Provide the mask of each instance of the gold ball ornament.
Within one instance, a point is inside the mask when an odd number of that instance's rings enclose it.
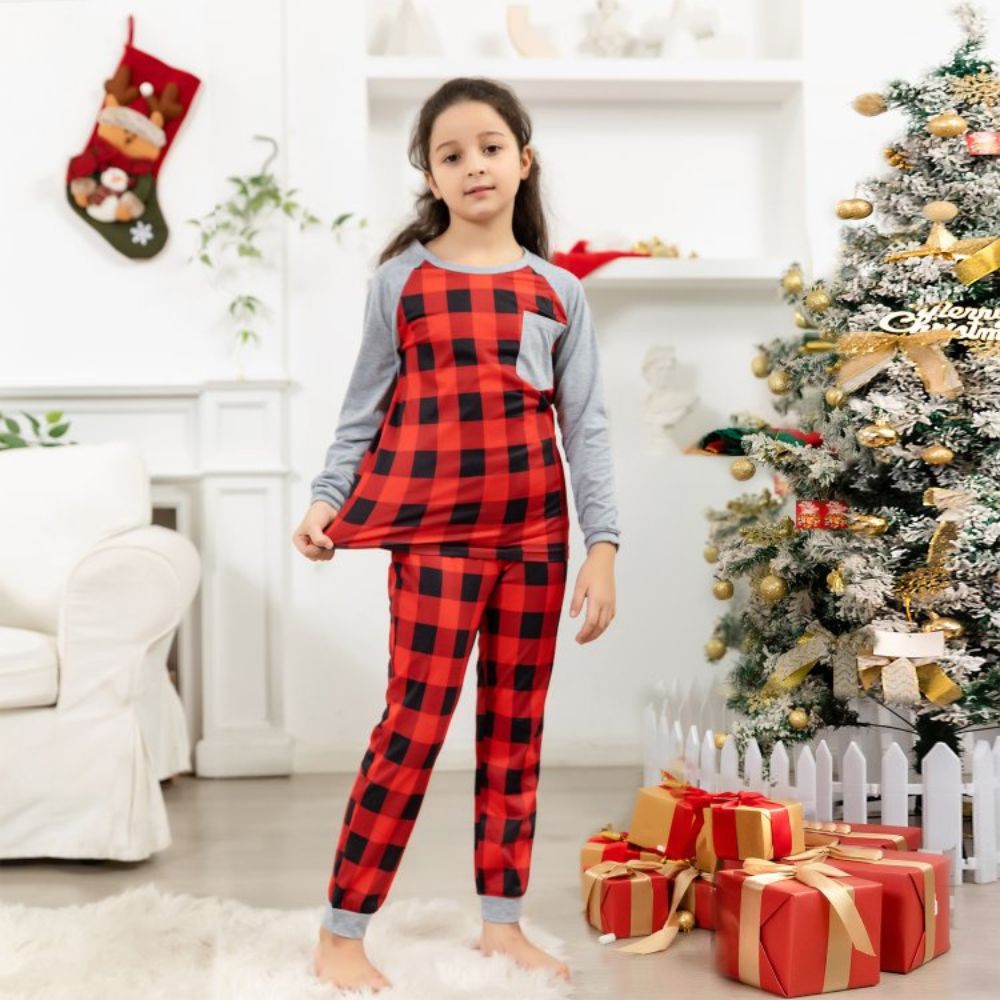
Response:
[[[846,395],[843,390],[838,387],[829,387],[824,394],[824,398],[827,404],[831,407],[838,407],[844,402]]]
[[[960,621],[952,617],[940,616],[932,612],[930,620],[921,626],[921,632],[944,632],[946,640],[961,638],[965,632],[965,627]]]
[[[774,603],[784,598],[787,594],[787,585],[784,579],[774,573],[769,573],[761,579],[757,587],[758,593],[767,603]]]
[[[794,321],[797,327],[801,329],[810,329],[814,326],[810,319],[805,316],[801,311],[797,310],[794,315]]]
[[[923,449],[920,453],[920,457],[926,463],[933,466],[947,465],[953,461],[955,457],[955,453],[948,447],[936,442]]]
[[[922,213],[929,221],[934,222],[946,223],[952,221],[958,214],[958,207],[955,203],[945,200],[930,202],[923,207]]]
[[[753,357],[751,363],[751,371],[755,377],[762,378],[770,374],[771,370],[771,363],[767,354],[762,351]]]
[[[794,519],[790,516],[784,516],[778,521],[777,526],[780,536],[787,539],[794,536],[796,529]]]
[[[771,392],[777,394],[784,394],[791,390],[792,382],[791,378],[786,370],[778,369],[770,373],[767,380],[768,387]]]
[[[805,303],[809,310],[815,313],[821,313],[827,310],[832,303],[832,298],[828,291],[822,287],[815,287],[805,296]]]
[[[888,529],[888,521],[879,515],[856,514],[851,517],[848,526],[848,530],[855,534],[872,537],[882,534]]]
[[[791,728],[800,731],[806,729],[809,724],[809,715],[803,708],[794,708],[789,711],[787,718],[788,723]]]
[[[703,549],[703,555],[707,563],[713,563],[717,561],[719,554],[717,546],[710,544]]]
[[[827,574],[826,581],[828,587],[831,592],[838,595],[842,595],[845,590],[845,583],[844,578],[839,568],[835,568]]]
[[[756,471],[756,467],[752,460],[746,457],[736,457],[730,465],[730,472],[733,478],[739,481],[746,481],[752,478]]]
[[[716,732],[713,736],[715,748],[719,750],[723,749],[728,738],[729,734],[725,732]]]
[[[862,446],[874,449],[896,444],[898,440],[898,431],[883,421],[878,421],[874,424],[865,426],[857,431],[856,438]]]
[[[875,92],[867,92],[859,95],[852,101],[852,108],[858,113],[867,117],[873,117],[884,113],[887,109],[887,103],[883,95]]]
[[[710,638],[705,646],[705,653],[707,658],[711,661],[716,661],[720,659],[725,655],[727,648],[725,641],[717,637]]]
[[[784,273],[781,280],[781,285],[784,292],[791,294],[797,294],[802,291],[804,284],[802,273],[799,268],[793,266]]]
[[[720,600],[728,600],[733,596],[734,588],[732,581],[725,579],[713,581],[712,592],[715,597]]]
[[[676,913],[677,924],[678,928],[681,933],[688,933],[692,931],[695,925],[694,915],[689,911],[678,909]]]
[[[966,132],[968,127],[967,122],[953,110],[948,110],[932,117],[927,122],[927,129],[929,133],[937,137],[946,138],[954,138]]]
[[[836,207],[836,214],[840,219],[849,220],[858,220],[866,218],[872,214],[873,206],[871,202],[865,199],[859,198],[851,198],[838,201]]]

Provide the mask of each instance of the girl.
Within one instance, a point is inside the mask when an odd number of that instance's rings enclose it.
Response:
[[[535,824],[543,716],[567,574],[569,521],[564,470],[556,445],[553,413],[557,414],[587,555],[576,580],[569,614],[577,615],[586,599],[586,621],[575,637],[581,644],[601,636],[615,614],[614,561],[620,541],[608,431],[594,327],[579,278],[548,261],[548,239],[528,114],[507,87],[483,78],[456,78],[442,85],[421,109],[410,141],[410,159],[427,181],[414,218],[384,249],[368,291],[362,342],[323,471],[312,482],[311,506],[293,535],[296,548],[312,560],[329,560],[337,548],[385,548],[392,552],[389,568],[390,656],[386,707],[372,734],[346,807],[314,961],[317,976],[342,986],[386,987],[389,981],[368,962],[362,942],[367,922],[387,896],[452,716],[474,637],[478,634],[474,855],[483,926],[478,946],[485,955],[502,950],[524,967],[544,967],[569,979],[568,967],[527,940],[518,923],[527,883]]]

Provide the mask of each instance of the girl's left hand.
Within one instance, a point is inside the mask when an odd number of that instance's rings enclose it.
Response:
[[[585,597],[587,602],[586,620],[574,639],[581,644],[593,640],[602,634],[615,616],[615,596],[614,559],[618,549],[611,543],[602,541],[593,544],[578,574],[569,612],[574,617],[579,613]]]

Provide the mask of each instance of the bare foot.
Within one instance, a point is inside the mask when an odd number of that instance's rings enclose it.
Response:
[[[519,965],[527,969],[544,968],[568,980],[572,979],[568,965],[527,940],[518,922],[505,923],[484,921],[481,935],[477,946],[485,956],[497,952],[508,954]]]
[[[369,961],[365,952],[362,939],[353,939],[334,934],[321,926],[319,942],[315,948],[313,965],[315,976],[338,987],[369,987],[376,991],[392,984]]]

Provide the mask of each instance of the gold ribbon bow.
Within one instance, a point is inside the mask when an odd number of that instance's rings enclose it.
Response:
[[[856,659],[858,652],[871,642],[870,633],[866,627],[836,636],[818,622],[812,622],[796,645],[777,658],[774,671],[764,688],[773,693],[796,688],[819,662],[830,662],[833,670],[833,693],[837,699],[846,700],[856,696],[858,692]]]
[[[846,357],[837,373],[836,386],[846,392],[851,392],[868,382],[890,362],[899,350],[916,366],[927,392],[952,398],[962,394],[963,387],[957,371],[941,349],[940,345],[958,336],[958,331],[946,328],[936,328],[925,332],[897,334],[880,331],[850,331],[837,338],[837,353]]]
[[[954,268],[956,275],[963,284],[971,284],[1000,267],[1000,239],[993,236],[959,239],[952,234],[941,221],[934,221],[926,241],[921,247],[885,255],[884,262],[893,262],[913,257],[934,256],[950,261],[957,261]]]
[[[767,886],[781,880],[792,878],[820,891],[831,905],[823,992],[847,988],[850,974],[852,947],[869,956],[876,954],[868,932],[853,897],[853,888],[839,883],[838,879],[850,877],[842,870],[817,859],[794,864],[773,862],[757,858],[748,858],[743,863],[743,870],[749,873],[741,888],[739,923],[739,980],[760,988],[760,929],[763,893]]]
[[[988,237],[986,245],[972,253],[964,259],[957,262],[954,269],[956,275],[963,284],[969,285],[975,282],[1000,268],[1000,239]]]
[[[911,706],[919,703],[921,692],[929,701],[941,707],[950,704],[962,697],[962,690],[945,672],[942,666],[932,657],[897,657],[868,654],[859,654],[857,658],[858,670],[862,685],[866,693],[876,680],[881,680],[884,698],[887,703]]]

